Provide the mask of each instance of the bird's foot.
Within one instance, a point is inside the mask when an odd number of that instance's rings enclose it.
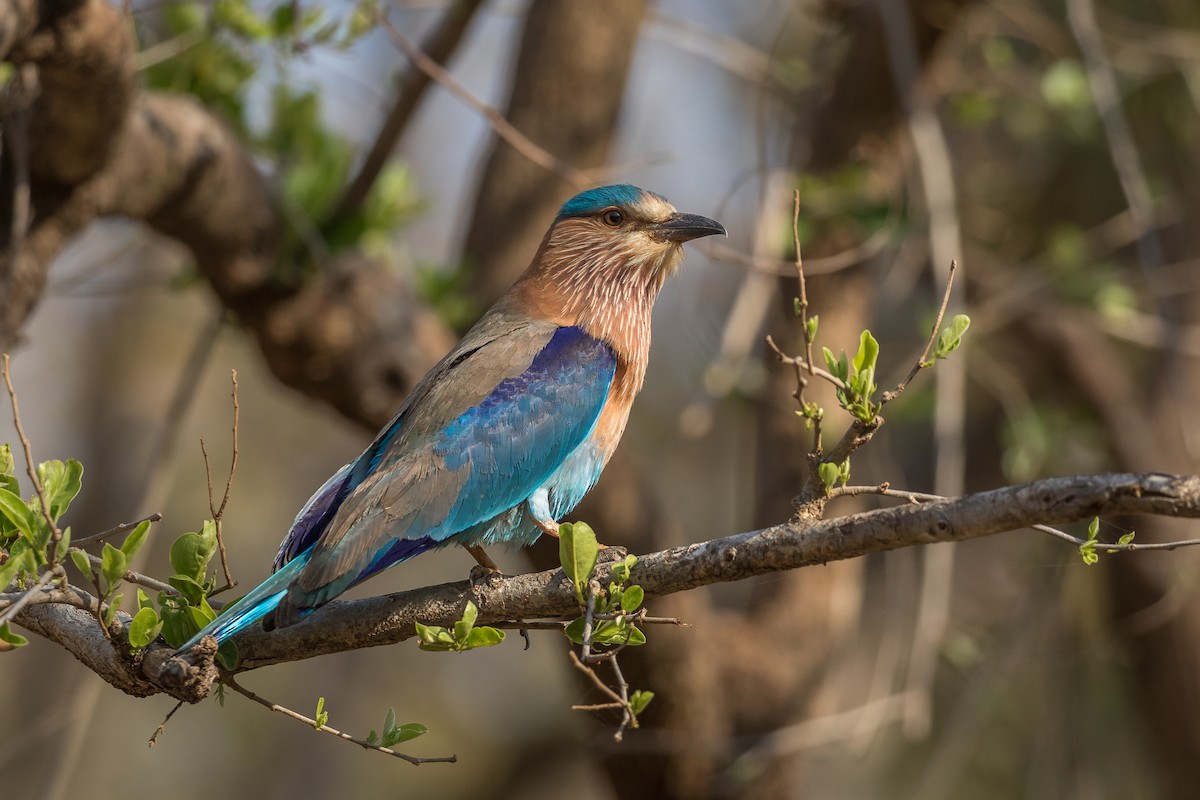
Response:
[[[535,519],[535,522],[545,535],[549,536],[556,539],[560,538],[559,529],[559,523],[552,520]]]
[[[479,545],[462,545],[468,551],[477,562],[472,568],[469,577],[471,585],[482,585],[503,577],[502,571]]]

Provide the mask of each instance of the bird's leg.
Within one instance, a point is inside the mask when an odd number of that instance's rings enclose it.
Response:
[[[556,539],[560,538],[559,529],[559,523],[552,520],[535,519],[535,522],[542,531],[545,534]]]
[[[463,546],[478,563],[471,568],[470,580],[473,585],[484,582],[494,576],[499,576],[503,574],[494,562],[480,545],[464,545]]]

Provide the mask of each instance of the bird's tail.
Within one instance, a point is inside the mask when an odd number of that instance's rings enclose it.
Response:
[[[179,648],[177,652],[184,652],[197,644],[206,636],[213,636],[219,644],[261,619],[276,608],[287,593],[288,586],[308,561],[311,553],[310,549],[298,555],[249,593],[226,609],[214,620]]]

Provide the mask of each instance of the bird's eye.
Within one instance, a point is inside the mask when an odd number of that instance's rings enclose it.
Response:
[[[601,216],[602,219],[605,224],[611,227],[618,227],[624,220],[623,214],[615,208],[604,211]]]

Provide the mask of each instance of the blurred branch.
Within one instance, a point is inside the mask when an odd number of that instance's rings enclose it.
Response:
[[[950,264],[950,283],[957,259],[964,254],[952,156],[927,83],[921,81],[921,62],[914,28],[907,3],[877,0],[885,37],[890,70],[914,150],[928,221],[928,235],[934,276],[944,264]],[[949,619],[954,566],[954,547],[932,549],[923,553],[923,577],[912,646],[906,677],[906,698],[905,731],[914,738],[926,737],[932,725],[932,695],[940,645]],[[965,489],[966,359],[955,359],[935,375],[936,411],[933,418],[934,482],[938,493],[957,496]],[[897,395],[908,379],[897,388]]]
[[[1148,182],[1129,123],[1122,109],[1120,91],[1103,43],[1092,0],[1066,0],[1068,21],[1079,45],[1095,105],[1108,141],[1113,164],[1138,234],[1137,249],[1142,268],[1150,275],[1163,264],[1162,247],[1154,227],[1153,203]]]
[[[498,109],[480,100],[446,70],[418,48],[397,29],[386,16],[381,16],[380,21],[394,43],[409,59],[417,69],[425,73],[465,104],[484,117],[495,133],[530,161],[558,176],[577,189],[586,188],[590,179],[585,173],[562,161],[535,143],[510,123]]]
[[[346,187],[335,208],[330,224],[351,215],[360,208],[411,120],[431,81],[432,73],[417,67],[415,63],[410,73],[400,85],[393,102],[371,147],[354,177]],[[465,0],[450,4],[437,28],[428,36],[421,51],[430,64],[444,65],[456,51],[477,12],[483,4],[483,0]]]

